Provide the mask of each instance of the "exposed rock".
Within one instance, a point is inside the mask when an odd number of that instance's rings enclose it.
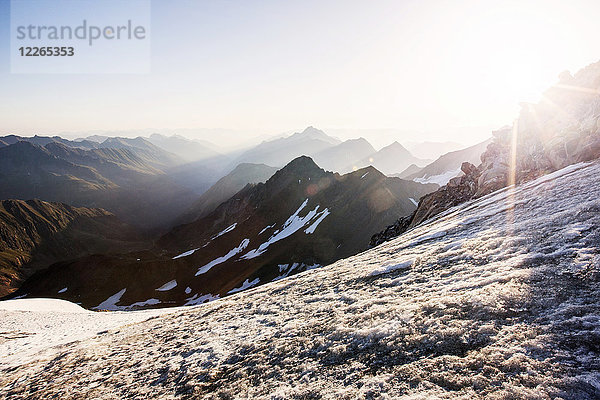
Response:
[[[469,200],[483,196],[512,184],[518,185],[577,162],[594,160],[600,157],[600,61],[583,69],[574,76],[564,71],[559,78],[559,83],[544,93],[543,100],[537,104],[523,103],[520,115],[513,125],[493,132],[493,142],[488,145],[485,152],[481,156],[481,164],[477,167],[464,162],[461,168],[464,175],[452,179],[437,191],[423,197],[407,224],[405,216],[381,233],[374,235],[371,244],[376,245],[394,237],[453,206]]]
[[[372,236],[370,243],[370,247],[376,246],[392,239],[408,229],[410,223],[412,218],[412,214],[411,216],[403,216],[398,219],[394,224],[389,226],[383,231]]]

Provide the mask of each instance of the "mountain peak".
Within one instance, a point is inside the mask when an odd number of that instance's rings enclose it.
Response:
[[[394,152],[412,156],[412,154],[402,145],[397,141],[394,141],[394,142],[387,146],[381,149],[380,152]]]
[[[303,134],[307,134],[312,132],[316,133],[325,134],[323,131],[313,127],[314,126],[308,126],[308,127],[304,129]]]
[[[294,159],[285,166],[281,171],[287,171],[299,173],[300,172],[304,172],[312,170],[318,170],[322,169],[313,161],[313,159],[307,156],[303,155]]]
[[[299,139],[307,139],[320,140],[335,145],[341,142],[336,138],[332,137],[328,135],[323,131],[312,126],[309,126],[301,132],[294,133],[290,138]]]

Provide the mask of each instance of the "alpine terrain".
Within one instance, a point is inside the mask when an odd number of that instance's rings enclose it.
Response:
[[[491,399],[536,398],[593,399],[600,397],[600,284],[600,185],[597,179],[600,163],[579,163],[516,187],[509,187],[448,210],[383,245],[345,260],[200,306],[155,311],[95,313],[67,305],[40,307],[25,299],[1,302],[0,326],[3,332],[0,384],[0,396],[13,399],[72,398],[170,398],[358,399],[389,398]],[[61,332],[73,332],[66,339]]]
[[[303,156],[294,160],[263,183],[248,185],[207,215],[191,223],[178,226],[159,239],[152,250],[120,255],[98,255],[57,263],[31,277],[14,293],[13,297],[55,297],[79,303],[88,308],[116,310],[199,304],[303,271],[323,266],[367,249],[372,235],[389,225],[400,215],[408,215],[414,211],[420,198],[438,187],[384,176],[372,166],[344,175],[323,171],[309,157]]]

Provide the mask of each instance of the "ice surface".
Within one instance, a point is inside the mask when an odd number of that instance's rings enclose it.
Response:
[[[61,317],[29,318],[34,313],[1,311],[0,320],[0,351],[17,366],[0,371],[0,397],[13,398],[117,398],[398,399],[600,399],[600,179],[599,163],[564,170],[516,188],[508,188],[451,209],[391,241],[353,257],[193,308],[184,308],[149,319],[144,311],[128,313],[129,323],[115,322],[123,313],[60,313]],[[32,332],[56,344],[63,333],[81,330],[92,333],[32,355],[24,339],[11,337]],[[217,297],[193,295],[188,303],[199,304]],[[97,325],[114,323],[115,328],[99,335]],[[107,320],[82,321],[81,317],[90,315]],[[291,268],[290,263],[279,266],[282,275]],[[46,328],[59,322],[61,329]]]

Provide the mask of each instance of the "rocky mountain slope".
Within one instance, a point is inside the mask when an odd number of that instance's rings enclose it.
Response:
[[[600,157],[600,61],[583,69],[574,76],[567,72],[561,74],[559,83],[545,92],[541,102],[537,104],[524,103],[519,116],[512,126],[493,132],[493,140],[481,156],[481,163],[477,167],[467,162],[460,166],[464,175],[452,179],[443,188],[422,198],[416,211],[409,217],[402,217],[393,225],[372,238],[372,244],[379,244],[421,223],[427,219],[451,207],[473,198],[477,198],[509,185],[517,185],[577,162],[593,160]]]
[[[323,171],[309,157],[298,157],[264,183],[246,187],[205,217],[175,228],[160,239],[152,251],[116,257],[95,256],[57,264],[27,280],[14,296],[55,297],[77,302],[88,308],[124,309],[197,304],[329,263],[365,250],[372,234],[393,222],[398,215],[408,215],[415,209],[418,199],[436,187],[387,177],[371,167],[344,175]],[[65,293],[56,294],[63,287],[70,288]]]
[[[124,313],[76,313],[0,311],[0,331],[7,332],[0,343],[1,362],[0,397],[19,399],[67,398],[151,398],[362,399],[385,398],[424,399],[597,399],[600,395],[600,329],[600,240],[600,164],[578,164],[514,188],[507,188],[448,210],[394,240],[348,259],[204,305],[153,315],[131,314],[131,324],[123,321]],[[76,333],[66,344],[61,333],[72,326]]]
[[[101,209],[78,208],[59,203],[50,203],[37,200],[22,201],[18,200],[1,200],[0,205],[0,297],[5,295],[18,288],[22,281],[30,276],[37,270],[58,261],[85,256],[94,253],[109,253],[133,251],[144,246],[141,236],[131,227],[118,220],[113,214]]]

